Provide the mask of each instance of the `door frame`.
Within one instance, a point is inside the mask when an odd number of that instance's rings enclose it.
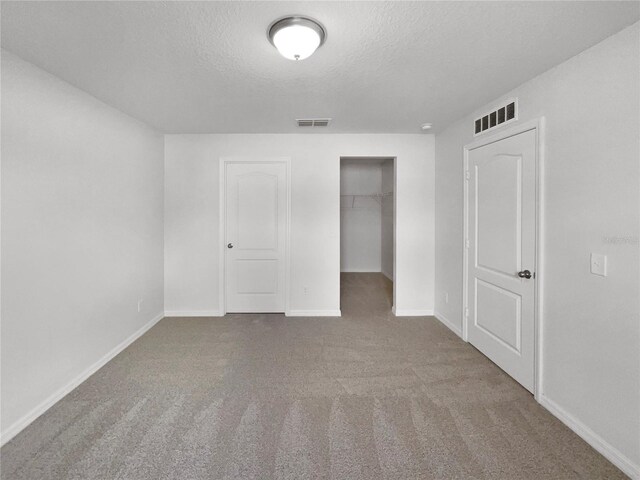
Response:
[[[338,209],[338,253],[338,295],[340,310],[342,297],[341,290],[341,260],[342,250],[341,246],[342,234],[342,216],[340,203],[341,185],[341,167],[343,159],[376,159],[393,160],[393,224],[392,228],[393,234],[393,250],[392,255],[393,259],[392,284],[392,305],[391,312],[396,317],[396,310],[397,262],[397,198],[398,190],[397,179],[398,159],[398,155],[340,155],[338,158],[338,175],[339,179],[338,186]]]
[[[281,163],[285,165],[286,173],[285,183],[286,187],[285,243],[285,282],[284,287],[285,301],[284,314],[289,317],[290,309],[290,280],[291,260],[290,256],[291,246],[291,157],[262,157],[240,156],[226,156],[219,159],[219,232],[219,294],[220,316],[226,315],[226,290],[225,286],[226,280],[226,250],[225,246],[226,230],[226,167],[230,164],[242,164]]]
[[[468,343],[468,307],[469,303],[468,280],[468,264],[469,258],[467,244],[467,240],[469,236],[469,216],[468,207],[469,197],[467,175],[469,168],[469,152],[476,149],[519,134],[532,130],[536,131],[535,180],[535,223],[536,233],[534,241],[534,307],[534,398],[539,401],[543,392],[543,381],[542,376],[543,368],[543,321],[542,310],[543,250],[543,180],[543,172],[545,144],[544,139],[544,116],[529,121],[523,122],[478,139],[464,146],[463,182],[464,194],[463,239],[463,294],[462,337],[464,341]]]

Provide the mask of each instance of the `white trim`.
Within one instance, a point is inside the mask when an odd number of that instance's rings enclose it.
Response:
[[[640,479],[640,465],[634,464],[632,460],[627,457],[583,423],[569,413],[555,402],[547,397],[542,393],[538,398],[538,402],[596,450],[627,475],[634,479]]]
[[[468,250],[465,244],[469,236],[468,187],[466,176],[469,165],[469,151],[531,130],[536,130],[536,180],[535,192],[536,214],[535,222],[536,226],[534,275],[534,386],[533,390],[534,396],[538,402],[543,390],[543,377],[542,370],[543,358],[542,335],[543,326],[542,309],[542,257],[543,253],[542,230],[543,185],[541,172],[544,162],[544,117],[519,123],[476,140],[464,146],[463,173],[464,206],[463,221],[463,263],[462,336],[463,340],[468,342],[468,319],[465,313],[468,307]]]
[[[225,290],[225,247],[226,225],[226,166],[224,158],[219,158],[219,222],[218,226],[219,236],[219,255],[218,280],[219,284],[218,293],[218,302],[220,310],[223,315],[226,313]]]
[[[392,307],[392,313],[396,316],[433,316],[435,312],[431,309],[397,309]]]
[[[225,315],[219,310],[204,310],[200,311],[165,311],[165,317],[222,317]]]
[[[338,177],[341,178],[341,171],[342,159],[363,158],[375,158],[387,160],[393,160],[393,224],[392,228],[393,232],[393,249],[392,253],[393,259],[393,271],[391,275],[379,271],[376,273],[382,273],[392,281],[392,313],[397,299],[396,290],[397,284],[395,280],[396,276],[397,254],[397,234],[397,193],[398,189],[397,182],[398,177],[397,173],[398,161],[398,155],[392,155],[384,156],[376,155],[340,155],[337,162],[338,172]],[[362,270],[342,270],[340,265],[341,249],[340,243],[342,234],[341,227],[340,212],[338,212],[338,229],[339,233],[337,237],[338,247],[340,254],[338,257],[338,272],[350,273],[369,272]],[[338,191],[339,195],[342,192]]]
[[[462,338],[462,332],[461,328],[458,327],[452,322],[443,315],[437,312],[434,312],[434,317],[455,333],[458,337]]]
[[[164,318],[164,312],[161,312],[138,330],[112,349],[64,386],[55,392],[35,407],[0,434],[0,447],[8,442],[30,424],[43,414],[56,403],[72,391],[116,356],[155,325],[159,321]]]
[[[219,283],[218,294],[220,309],[220,314],[217,316],[224,316],[226,313],[225,282],[225,270],[226,266],[225,257],[226,211],[226,163],[284,163],[286,168],[286,205],[285,262],[285,299],[284,314],[288,316],[290,307],[291,271],[291,157],[287,156],[275,157],[260,157],[226,156],[219,158],[219,222],[218,226],[219,234]]]
[[[292,212],[292,189],[291,166],[291,157],[285,157],[286,165],[286,182],[287,194],[286,198],[287,208],[285,240],[285,310],[284,312],[285,316],[290,312],[291,284],[292,273],[291,254],[292,247],[291,236]]]
[[[398,225],[397,221],[398,215],[398,162],[399,164],[398,156],[394,156],[393,160],[393,228],[392,243],[393,247],[392,250],[393,258],[391,279],[392,281],[392,309],[395,315],[395,307],[397,304],[397,243],[398,234],[397,236]]]
[[[539,402],[543,392],[543,367],[544,363],[543,346],[543,333],[544,329],[543,314],[543,294],[544,264],[542,260],[544,253],[544,214],[545,208],[544,201],[545,197],[544,192],[544,169],[546,153],[545,118],[541,116],[538,120],[536,135],[537,139],[537,159],[536,180],[537,184],[536,193],[537,210],[536,223],[536,272],[535,276],[537,300],[534,307],[535,311],[536,330],[535,335],[536,348],[535,353],[537,360],[535,366],[535,386],[534,396]]]
[[[288,317],[341,317],[341,310],[291,310],[285,315]]]
[[[387,278],[393,282],[393,274],[391,274],[383,270],[379,273],[381,273]]]

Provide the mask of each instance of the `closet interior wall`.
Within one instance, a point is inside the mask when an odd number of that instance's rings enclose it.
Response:
[[[382,272],[391,279],[393,278],[393,188],[394,178],[393,159],[367,158],[342,158],[341,163],[341,272]]]

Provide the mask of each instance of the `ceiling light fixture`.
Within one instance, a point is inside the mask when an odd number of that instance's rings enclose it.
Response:
[[[431,129],[433,125],[431,124],[433,123],[426,123],[421,125],[421,129],[424,131]]]
[[[268,36],[269,40],[277,49],[281,55],[290,60],[302,60],[312,55],[324,42],[326,38],[326,32],[323,26],[317,21],[307,17],[299,16],[289,16],[278,20],[271,24],[268,30]]]

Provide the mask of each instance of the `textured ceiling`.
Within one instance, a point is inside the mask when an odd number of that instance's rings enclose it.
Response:
[[[2,47],[157,129],[167,133],[300,132],[294,120],[300,117],[332,117],[331,126],[311,130],[325,133],[418,133],[423,122],[434,122],[434,131],[638,20],[640,3],[628,2],[206,2],[3,2],[2,7]],[[282,58],[266,39],[266,28],[275,18],[292,13],[309,15],[321,21],[328,30],[328,41],[309,59],[296,63]]]

